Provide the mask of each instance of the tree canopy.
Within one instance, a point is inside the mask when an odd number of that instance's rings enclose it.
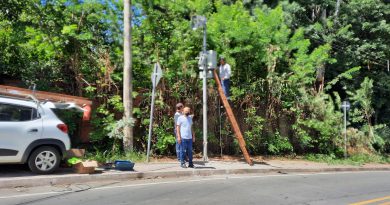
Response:
[[[286,1],[248,0],[241,1],[229,0],[180,0],[170,1],[148,0],[132,2],[133,73],[134,123],[135,150],[144,151],[149,120],[151,85],[150,76],[154,62],[160,62],[164,71],[164,76],[158,87],[153,142],[153,152],[157,154],[168,154],[174,152],[173,116],[175,103],[182,102],[194,109],[196,133],[201,137],[201,80],[198,76],[197,57],[202,47],[202,32],[190,30],[191,16],[197,14],[207,16],[208,48],[225,57],[232,68],[232,103],[251,154],[332,153],[337,155],[342,153],[342,113],[340,109],[341,101],[350,100],[353,107],[349,117],[348,131],[350,152],[390,152],[390,146],[390,73],[389,69],[390,51],[390,4],[382,0],[356,0],[342,1],[338,7],[337,0]],[[93,129],[91,139],[96,149],[105,150],[119,147],[118,140],[121,136],[112,132],[125,123],[121,119],[123,108],[122,100],[123,36],[123,2],[119,0],[2,0],[0,4],[0,83],[6,83],[10,79],[19,81],[21,86],[27,87],[34,82],[39,90],[52,91],[87,97],[94,100]],[[236,154],[238,150],[225,116],[220,114],[215,82],[211,80],[208,85],[209,95],[209,141],[210,153]],[[70,116],[65,116],[74,131],[77,126]],[[196,140],[196,152],[201,151],[202,140]]]

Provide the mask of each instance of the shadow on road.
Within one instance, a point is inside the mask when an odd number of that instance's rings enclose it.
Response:
[[[283,168],[281,167],[272,165],[264,161],[254,160],[253,159],[253,164],[256,165],[261,165],[268,166],[274,168]],[[243,158],[242,158],[237,161],[243,162],[247,163],[245,162],[247,161]]]
[[[202,161],[194,161],[194,163],[193,161],[194,165],[198,165],[194,167],[196,168],[194,169],[217,169],[214,167],[210,166],[206,166],[206,162]]]
[[[36,176],[36,174],[32,173],[28,167],[27,164],[0,164],[0,178],[13,177],[21,177],[32,176]],[[58,175],[71,174],[73,173],[72,169],[68,168],[60,168],[59,170],[52,174],[54,175]]]

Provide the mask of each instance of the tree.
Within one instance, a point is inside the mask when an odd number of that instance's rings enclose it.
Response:
[[[372,106],[373,86],[373,80],[372,80],[367,77],[365,77],[363,82],[361,84],[361,88],[356,90],[355,92],[348,92],[350,98],[353,102],[354,109],[353,109],[351,114],[353,122],[358,123],[362,123],[368,126],[369,131],[368,135],[371,139],[374,135],[373,131],[373,127],[371,118],[374,113],[374,110]]]
[[[340,101],[348,96],[347,91],[358,94],[365,77],[372,79],[373,83],[370,95],[366,95],[372,109],[368,110],[359,103],[355,106],[363,117],[362,123],[352,123],[360,132],[368,130],[367,121],[368,115],[375,136],[377,124],[390,124],[390,108],[389,103],[390,88],[387,64],[390,54],[390,24],[390,5],[380,0],[318,0],[274,1],[252,0],[241,1],[233,0],[182,0],[168,1],[146,0],[121,1],[115,0],[83,1],[75,0],[1,0],[0,5],[0,77],[0,83],[5,82],[10,78],[21,81],[26,88],[34,82],[39,90],[51,91],[87,97],[94,101],[91,139],[97,150],[104,151],[114,147],[115,153],[124,147],[126,151],[136,147],[140,151],[145,147],[150,99],[150,65],[159,60],[165,72],[157,94],[153,142],[156,153],[163,154],[173,151],[174,136],[172,123],[173,107],[178,102],[184,102],[196,111],[201,109],[202,84],[198,77],[198,56],[202,43],[202,33],[189,30],[191,16],[197,14],[206,16],[208,20],[208,47],[225,56],[233,68],[232,89],[232,103],[252,153],[337,153],[341,130]],[[214,82],[209,80],[209,153],[218,153],[222,147],[225,154],[236,154],[233,138],[229,137],[229,125],[220,128],[217,96]],[[384,128],[379,132],[383,139],[390,139],[390,131]],[[201,116],[194,118],[195,127],[201,127]],[[318,81],[325,91],[319,93]],[[137,118],[137,124],[132,127],[133,118]],[[216,138],[220,133],[227,138]]]
[[[131,34],[131,0],[124,0],[124,53],[123,84],[123,94],[124,116],[125,119],[132,119],[132,106],[133,108],[132,94],[133,90],[132,85],[132,60],[131,47],[132,43]],[[133,151],[133,131],[132,126],[128,125],[124,128],[124,133],[123,144],[125,151]]]

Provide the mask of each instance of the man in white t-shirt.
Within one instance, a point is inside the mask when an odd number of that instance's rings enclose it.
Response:
[[[231,67],[230,65],[226,63],[226,61],[224,57],[221,57],[220,60],[219,74],[221,82],[221,85],[223,89],[225,95],[228,100],[230,100],[230,83],[231,71]]]
[[[190,115],[190,109],[189,107],[185,107],[183,111],[183,115],[182,115],[178,118],[176,126],[178,143],[180,144],[180,155],[181,167],[183,168],[187,168],[185,162],[186,157],[188,158],[189,166],[187,167],[194,168],[192,150],[193,152],[193,142],[195,142],[195,134],[192,127],[193,121],[192,122],[192,117]]]

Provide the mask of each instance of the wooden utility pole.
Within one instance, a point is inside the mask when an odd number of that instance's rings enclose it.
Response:
[[[216,70],[213,71],[215,80],[217,85],[219,94],[227,113],[228,118],[233,128],[234,133],[238,141],[241,150],[247,163],[252,166],[254,164],[253,163],[248,153],[246,148],[246,144],[240,129],[233,112],[229,103],[224,93]]]
[[[132,94],[133,90],[132,83],[132,53],[131,22],[131,0],[124,0],[124,57],[123,80],[123,91],[124,119],[132,119],[132,111],[133,105]],[[132,126],[128,125],[124,127],[124,132],[123,145],[125,151],[133,151],[133,130]]]

